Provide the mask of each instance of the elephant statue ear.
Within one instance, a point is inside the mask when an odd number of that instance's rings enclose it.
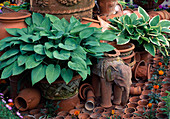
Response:
[[[106,71],[105,73],[105,77],[107,81],[113,81],[116,77],[117,76],[119,71],[117,71],[119,70],[112,66],[109,66]]]

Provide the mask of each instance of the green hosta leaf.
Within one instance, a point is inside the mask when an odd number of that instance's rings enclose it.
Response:
[[[155,46],[151,43],[148,43],[144,44],[144,46],[145,50],[149,52],[151,55],[155,56],[155,52],[156,52]]]
[[[71,38],[67,38],[69,39],[66,39],[65,44],[59,43],[59,47],[66,50],[73,50],[77,48],[77,45],[75,40]]]
[[[26,51],[34,51],[34,45],[32,44],[26,44],[28,45],[23,45],[21,48],[21,50]]]
[[[87,65],[92,65],[92,63],[90,59],[88,57],[85,61]]]
[[[37,67],[42,61],[36,61],[34,57],[34,55],[30,55],[29,57],[28,55],[28,58],[26,62],[25,61],[26,69],[29,69]]]
[[[164,42],[166,45],[167,46],[169,47],[169,42],[165,36],[164,35],[161,35],[157,36],[158,40]]]
[[[43,19],[44,21],[43,15],[42,15],[39,13],[34,13],[32,14],[32,18],[33,24],[34,24],[38,26],[42,23]]]
[[[84,45],[95,46],[100,46],[100,42],[96,37],[90,36],[87,40],[86,38]]]
[[[76,24],[78,22],[72,22],[74,23],[70,23],[66,29],[66,33],[70,32],[70,30],[72,30]]]
[[[116,40],[118,45],[122,45],[128,43],[130,40],[130,38],[125,38],[121,36],[119,36]]]
[[[149,38],[152,43],[158,45],[156,46],[160,46],[159,40],[157,38],[153,38],[149,37]]]
[[[20,36],[17,31],[19,29],[17,28],[6,28],[6,31],[10,34],[14,36]]]
[[[86,59],[86,54],[87,54],[81,46],[78,46],[71,54],[72,57],[79,57],[83,59]]]
[[[148,42],[149,44],[150,40],[146,37],[142,37],[140,38]]]
[[[116,49],[111,45],[110,45],[107,43],[101,43],[100,46],[94,47],[89,48],[90,51],[95,53],[100,52],[108,52],[114,50],[112,49]]]
[[[138,9],[138,11],[142,17],[145,22],[149,21],[150,18],[148,14],[143,8],[139,6]]]
[[[30,35],[22,35],[22,36],[18,38],[18,39],[23,41],[27,43],[32,43],[32,42],[29,38],[32,36]]]
[[[125,25],[127,25],[131,24],[131,18],[127,15],[125,15],[123,21]]]
[[[79,75],[83,78],[83,82],[87,77],[87,73],[88,74],[87,70],[83,70],[85,71],[78,71]]]
[[[158,15],[154,17],[150,20],[149,25],[152,26],[157,26],[158,25],[160,20],[160,16]]]
[[[61,50],[60,53],[59,53],[56,49],[53,53],[54,58],[61,60],[68,60],[70,56],[70,52],[65,50]]]
[[[5,43],[0,43],[0,51],[1,51],[10,46],[12,45],[9,43],[3,42]]]
[[[61,21],[62,24],[65,28],[68,27],[69,23],[65,18],[62,18]]]
[[[136,21],[138,17],[135,13],[133,13],[130,15],[131,21],[131,23],[135,25],[136,23]]]
[[[35,28],[34,26],[34,31],[37,32],[44,31],[46,29],[44,27],[40,27],[36,26]]]
[[[47,50],[54,47],[54,44],[51,42],[46,42],[45,45],[45,47]]]
[[[68,67],[72,69],[72,70],[79,71],[87,70],[87,64],[86,63],[82,58],[78,57],[75,57],[71,59],[72,60],[68,62]]]
[[[41,63],[40,65],[33,69],[31,73],[31,75],[32,85],[33,85],[41,80],[45,77],[46,71],[46,66],[43,66]]]
[[[19,53],[19,50],[17,49],[11,49],[9,50],[4,53],[3,54],[0,58],[0,62],[1,61],[5,60]]]
[[[109,30],[107,30],[101,34],[99,38],[101,40],[111,41],[115,40],[117,36],[115,35],[113,31]]]
[[[54,59],[53,54],[54,53],[49,50],[45,49],[45,53],[49,58]]]
[[[134,34],[134,28],[130,27],[130,25],[125,25],[125,27],[129,34],[132,35]]]
[[[81,31],[85,29],[85,28],[89,28],[88,27],[86,24],[83,24],[79,25],[74,28],[70,31],[71,34],[80,32]]]
[[[77,18],[76,20],[76,18],[72,16],[70,19],[70,23],[77,22],[79,22]]]
[[[166,28],[162,28],[162,31],[160,32],[170,33],[170,29]]]
[[[44,59],[46,56],[44,55],[35,54],[35,59],[36,61],[40,61]]]
[[[18,66],[20,66],[24,64],[25,64],[26,60],[27,62],[28,55],[20,55],[17,60],[18,64]]]
[[[29,17],[25,19],[26,24],[29,26],[32,24],[32,19]]]
[[[11,64],[15,61],[17,61],[15,60],[19,57],[17,56],[18,55],[14,56],[8,59],[9,60],[5,60],[1,62],[0,63],[0,69],[1,69]]]
[[[51,23],[49,18],[45,17],[45,18],[42,23],[41,26],[42,27],[46,30],[49,31],[51,26]]]
[[[20,35],[25,35],[25,33],[23,29],[17,29],[17,33]]]
[[[169,28],[170,26],[170,20],[161,20],[160,22],[160,26]]]
[[[26,28],[22,28],[23,31],[26,35],[28,33],[28,29]]]
[[[55,16],[50,14],[46,14],[45,18],[46,17],[47,17],[51,20],[50,21],[54,23],[56,20],[59,21],[61,20],[59,18]]]
[[[79,33],[80,38],[83,39],[90,37],[94,32],[94,28],[92,27],[88,27],[90,28],[87,28],[83,30]]]
[[[55,36],[50,36],[47,38],[52,39],[58,39],[62,37],[64,33],[63,31],[60,31],[56,33]]]
[[[0,43],[5,42],[10,42],[14,40],[18,40],[18,37],[7,37],[5,38],[0,40]]]
[[[65,27],[60,23],[62,22],[57,22],[59,21],[55,22],[54,21],[53,27],[58,31],[66,32],[65,31]]]
[[[45,55],[44,46],[40,44],[34,46],[34,50],[37,54],[44,55]]]
[[[14,63],[10,64],[9,66],[5,67],[3,71],[2,70],[1,79],[5,79],[12,75],[12,72]]]
[[[72,80],[73,76],[73,71],[70,69],[63,68],[61,71],[61,76],[66,83],[67,84]]]
[[[18,66],[17,60],[16,62],[15,60],[12,71],[12,75],[16,75],[21,74],[24,70],[25,72],[25,66]]]
[[[53,64],[49,64],[46,69],[46,75],[47,81],[51,84],[52,83],[59,77],[61,70],[59,65],[54,66]]]

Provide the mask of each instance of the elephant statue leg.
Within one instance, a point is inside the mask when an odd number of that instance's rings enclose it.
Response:
[[[118,86],[115,84],[114,85],[114,95],[113,104],[118,105],[121,103],[122,97],[122,89]]]
[[[100,85],[100,77],[98,75],[94,74],[92,76],[92,86],[94,90],[95,96],[96,98],[97,96],[97,98],[101,96]]]
[[[101,84],[101,95],[102,99],[101,106],[107,108],[112,106],[111,100],[112,88],[112,83],[105,80],[107,79],[104,78],[100,78]]]
[[[124,91],[122,91],[122,94],[121,105],[124,105],[122,106],[126,105],[128,98],[129,98],[130,88],[126,88],[128,89],[124,89]]]

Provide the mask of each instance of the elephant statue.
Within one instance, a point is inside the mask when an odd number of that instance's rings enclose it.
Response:
[[[99,60],[99,61],[94,67],[92,71],[93,73],[92,81],[92,85],[94,89],[95,95],[97,98],[101,97],[100,105],[107,108],[112,106],[112,103],[116,105],[125,105],[128,100],[130,91],[130,85],[132,84],[131,77],[132,79],[132,74],[131,69],[128,65],[124,64],[123,60],[119,57],[113,57],[115,58],[109,57],[105,57]],[[111,102],[111,99],[113,93],[113,102]]]

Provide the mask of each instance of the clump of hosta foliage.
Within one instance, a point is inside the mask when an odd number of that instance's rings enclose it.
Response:
[[[62,77],[67,84],[72,78],[75,74],[80,74],[84,81],[89,74],[90,76],[90,67],[92,58],[97,58],[102,57],[103,53],[110,51],[114,49],[114,47],[106,43],[101,43],[100,40],[113,40],[112,34],[110,34],[110,38],[108,38],[108,34],[106,32],[102,33],[100,29],[93,27],[87,27],[91,24],[83,24],[78,20],[76,18],[72,17],[69,22],[63,18],[61,20],[55,16],[47,14],[44,18],[40,13],[33,13],[32,17],[25,20],[28,26],[27,28],[17,29],[18,28],[6,29],[8,33],[12,35],[12,37],[8,37],[4,39],[0,40],[0,51],[3,51],[4,53],[0,58],[0,69],[3,70],[1,76],[2,79],[8,78],[9,76],[16,75],[20,74],[26,70],[31,70],[31,79],[33,85],[38,82],[45,77],[50,84],[60,77]]]
[[[129,16],[128,15],[124,15],[120,17],[116,17],[112,19],[110,19],[111,25],[112,25],[111,28],[115,33],[117,36],[117,44],[121,44],[119,45],[125,44],[129,42],[132,42],[137,41],[140,46],[145,48],[145,50],[149,52],[151,55],[155,56],[156,50],[157,49],[159,49],[163,54],[164,55],[168,55],[167,48],[168,46],[169,48],[169,40],[165,37],[166,33],[170,33],[170,29],[169,31],[170,25],[170,21],[168,20],[160,20],[160,16],[156,16],[151,19],[150,18],[146,11],[143,8],[139,7],[138,10],[141,16],[140,18],[134,13]]]

